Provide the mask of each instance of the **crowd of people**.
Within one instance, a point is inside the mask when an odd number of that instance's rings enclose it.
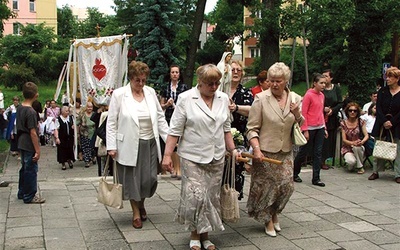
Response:
[[[103,142],[109,157],[116,162],[119,181],[123,186],[123,200],[129,200],[132,211],[132,226],[139,230],[147,219],[145,200],[153,196],[157,188],[157,175],[161,172],[170,172],[172,177],[182,180],[180,199],[175,220],[191,232],[189,244],[191,249],[215,249],[215,245],[209,240],[208,232],[224,229],[219,198],[224,170],[227,166],[225,159],[228,152],[235,156],[244,150],[254,153],[251,166],[238,161],[235,166],[235,187],[239,194],[238,199],[243,199],[244,171],[248,170],[251,175],[250,189],[247,204],[247,214],[265,225],[265,234],[275,238],[281,229],[278,216],[282,212],[294,191],[294,182],[303,182],[300,177],[301,169],[310,154],[312,161],[312,184],[318,187],[326,186],[321,179],[321,169],[330,169],[326,161],[335,157],[335,147],[340,144],[340,151],[348,170],[364,174],[364,160],[372,154],[373,138],[394,136],[398,152],[394,163],[395,181],[400,184],[400,85],[400,70],[393,66],[386,71],[387,86],[371,93],[371,102],[364,105],[362,110],[358,103],[349,100],[344,107],[340,85],[332,83],[333,73],[329,70],[314,75],[312,88],[302,97],[287,88],[291,73],[289,67],[279,61],[257,75],[257,86],[250,89],[243,87],[244,67],[240,61],[232,60],[232,52],[225,52],[218,65],[208,64],[199,67],[196,72],[197,84],[192,88],[183,83],[179,66],[171,64],[167,83],[159,96],[152,87],[146,85],[151,70],[145,63],[133,61],[128,66],[129,84],[113,91],[109,105],[99,105],[88,99],[83,107],[78,99],[71,105],[70,98],[64,97],[65,102],[59,107],[55,100],[46,101],[43,111],[35,106],[39,90],[34,83],[27,82],[23,88],[24,101],[20,104],[18,96],[13,98],[13,104],[4,111],[2,116],[7,123],[1,134],[10,141],[11,154],[22,157],[18,191],[18,198],[27,203],[42,203],[46,200],[37,194],[37,170],[41,144],[57,147],[57,158],[62,170],[75,167],[75,134],[78,142],[77,147],[86,168],[97,163],[100,176],[103,170],[100,148]],[[292,135],[293,127],[296,123],[300,126],[307,143],[299,148],[295,156]],[[375,181],[386,162],[380,159],[374,159],[372,175],[367,179]],[[244,137],[240,145],[233,139],[232,127]],[[281,165],[264,161],[265,157],[281,161]],[[0,106],[3,97],[0,90]]]

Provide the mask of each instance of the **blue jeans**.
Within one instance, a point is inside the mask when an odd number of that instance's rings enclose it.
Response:
[[[37,191],[37,180],[38,164],[32,160],[35,152],[31,152],[23,150],[20,151],[21,157],[21,163],[22,165],[19,174],[18,197],[18,199],[23,199],[24,203],[30,203],[34,197]]]
[[[311,150],[313,150],[313,173],[312,182],[314,183],[320,181],[320,171],[322,163],[322,152],[323,144],[325,136],[325,132],[324,127],[320,129],[312,130],[308,130],[309,134],[309,139],[306,145],[300,147],[299,151],[294,161],[294,177],[298,176],[301,170],[301,166],[304,162],[306,158],[307,154]]]

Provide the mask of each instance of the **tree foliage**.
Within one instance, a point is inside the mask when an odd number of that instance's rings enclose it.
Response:
[[[137,19],[136,26],[139,30],[139,33],[135,36],[133,46],[139,51],[137,60],[144,62],[150,67],[151,73],[148,82],[153,85],[157,89],[159,89],[163,83],[165,75],[168,73],[169,66],[177,62],[177,58],[173,54],[171,44],[175,36],[175,23],[172,21],[177,19],[173,17],[175,8],[170,0],[148,0],[144,1],[139,1],[135,4],[134,9]]]
[[[14,16],[15,14],[12,12],[11,11],[7,5],[8,5],[9,0],[0,0],[0,37],[4,36],[3,35],[4,27],[4,20],[8,20],[9,18]]]

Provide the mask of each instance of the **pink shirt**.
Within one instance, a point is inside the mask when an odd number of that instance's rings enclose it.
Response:
[[[318,92],[313,89],[309,89],[303,98],[302,105],[302,114],[305,119],[304,123],[301,127],[302,131],[309,130],[310,127],[325,127],[324,112],[323,113],[324,107],[324,100],[325,98],[323,93],[322,92]]]

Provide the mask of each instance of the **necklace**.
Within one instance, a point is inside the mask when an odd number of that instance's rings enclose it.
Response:
[[[204,101],[209,108],[211,109],[213,103],[213,99],[211,99],[211,100],[207,102],[207,101],[204,100]]]

